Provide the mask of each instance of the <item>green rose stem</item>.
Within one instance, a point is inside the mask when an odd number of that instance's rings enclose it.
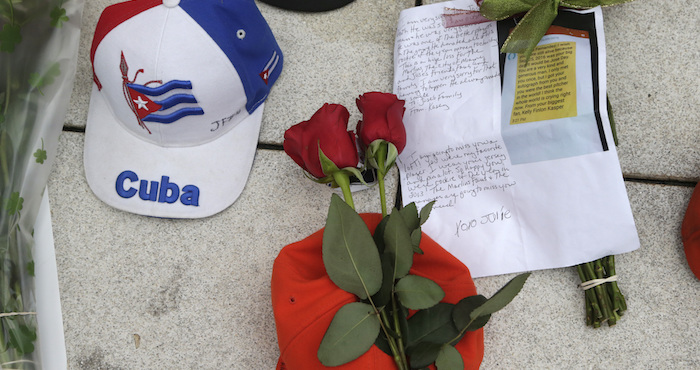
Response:
[[[406,363],[405,355],[403,353],[403,346],[401,342],[397,343],[393,336],[388,333],[387,326],[392,328],[395,332],[398,327],[398,322],[395,324],[396,328],[392,327],[384,310],[379,310],[375,305],[373,301],[369,297],[369,302],[376,313],[378,313],[380,317],[379,321],[384,332],[391,350],[394,357],[394,360],[400,370],[408,370]],[[341,189],[346,203],[355,211],[355,208],[350,187],[349,175],[343,171],[335,171],[332,175],[334,181]],[[385,196],[382,199],[382,208],[385,217],[386,215]],[[380,176],[380,194],[384,194],[383,187],[383,178]],[[396,310],[395,305],[392,309]]]
[[[388,341],[394,356],[394,360],[399,370],[410,369],[405,355],[403,339],[400,326],[398,314],[398,307],[395,296],[392,293],[391,300],[391,307],[393,314],[393,326],[387,317],[384,310],[381,314],[383,325],[389,326],[397,335],[397,339],[385,332]],[[385,159],[387,155],[387,143],[382,143],[377,150],[376,155],[377,167],[377,178],[380,196],[380,202],[382,213],[382,217],[386,217],[388,213],[386,204],[385,177],[388,169],[385,169]]]
[[[595,322],[599,322],[602,317],[602,313],[598,304],[597,298],[596,298],[594,293],[590,288],[585,291],[585,299],[586,315],[587,325],[594,325]],[[582,265],[577,265],[577,271],[582,283],[588,280],[585,272]]]
[[[337,185],[341,188],[344,198],[345,202],[355,211],[354,201],[353,203],[352,194],[350,188],[350,184],[349,175],[343,171],[337,171],[332,174],[333,179]]]
[[[404,345],[403,340],[398,314],[398,309],[395,296],[396,295],[392,294],[391,299],[394,321],[394,330],[397,334],[397,345],[399,349],[399,357],[395,356],[395,361],[400,369],[409,369],[404,349]],[[400,364],[397,359],[402,362]]]
[[[388,171],[385,167],[385,158],[387,157],[388,147],[388,143],[383,143],[379,147],[376,154],[377,168],[377,177],[380,196],[380,203],[382,211],[382,216],[386,217],[388,213],[387,209],[386,200],[385,182],[384,179]],[[392,294],[391,301],[393,313],[394,321],[392,328],[397,335],[396,344],[399,350],[398,356],[395,352],[394,359],[399,369],[409,369],[404,350],[403,340],[398,317],[398,310],[395,296]]]
[[[394,319],[393,326],[389,319],[385,310],[381,310],[377,308],[370,297],[369,302],[375,311],[380,317],[379,321],[388,343],[398,370],[409,370],[409,368],[404,349],[398,318],[398,310],[394,295],[392,295],[392,307]],[[385,192],[384,177],[387,172],[383,170],[387,153],[386,145],[381,145],[378,151],[377,159],[380,169],[378,169],[378,177],[380,196],[380,200],[383,218],[387,215],[386,197]],[[332,176],[334,181],[341,189],[345,201],[351,208],[355,209],[350,188],[350,184],[349,175],[343,170],[333,172]],[[398,338],[394,338],[389,332],[388,328],[398,334]]]
[[[387,339],[388,344],[392,353],[394,361],[396,364],[399,370],[408,370],[409,368],[407,362],[403,353],[403,346],[401,342],[397,343],[395,338],[391,335],[389,333],[386,327],[392,327],[392,331],[394,328],[390,324],[390,322],[386,314],[386,311],[383,310],[379,311],[380,317],[380,321],[381,327]],[[374,307],[376,312],[377,310],[372,301],[372,306]],[[398,327],[398,323],[396,323],[396,327]]]
[[[593,326],[595,328],[600,327],[603,322],[607,322],[609,326],[615,325],[620,319],[627,307],[624,297],[615,281],[610,281],[592,288],[585,290],[586,316],[587,325]],[[596,279],[604,279],[615,275],[614,256],[608,256],[598,260],[578,265],[577,270],[582,283]]]
[[[387,211],[386,201],[385,186],[384,178],[388,169],[385,169],[385,161],[387,154],[387,143],[383,143],[378,147],[376,158],[378,166],[378,180],[380,196],[380,201],[382,213],[382,217],[386,217],[388,212]]]

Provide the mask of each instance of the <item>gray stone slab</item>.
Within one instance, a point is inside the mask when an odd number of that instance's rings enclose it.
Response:
[[[164,220],[133,215],[107,207],[92,195],[81,173],[82,134],[66,133],[61,137],[59,159],[49,184],[69,369],[116,368],[274,368],[278,353],[270,300],[269,283],[273,260],[284,245],[299,240],[322,226],[331,190],[306,180],[291,161],[280,151],[259,150],[247,188],[235,204],[220,214],[204,220]],[[618,281],[630,307],[616,327],[588,328],[584,324],[583,293],[577,289],[578,277],[573,267],[534,272],[517,298],[508,307],[494,315],[485,330],[485,356],[482,369],[561,368],[693,368],[700,366],[699,294],[697,282],[686,265],[678,231],[691,188],[628,183],[627,186],[642,245],[638,251],[617,256]],[[512,275],[476,279],[479,293],[489,296],[496,292]],[[370,190],[355,195],[359,209],[366,211],[376,210],[377,192]],[[135,335],[141,338],[137,349]]]
[[[351,129],[360,118],[360,114],[355,105],[355,100],[360,94],[371,91],[391,92],[393,84],[393,51],[397,20],[401,10],[412,6],[415,2],[411,0],[389,1],[356,1],[341,9],[324,13],[299,13],[286,11],[259,4],[285,56],[285,63],[282,75],[274,87],[266,104],[260,138],[260,142],[281,144],[285,130],[292,125],[310,118],[312,114],[326,102],[345,105],[351,113]]]
[[[96,199],[85,182],[82,163],[83,134],[64,132],[59,143],[59,153],[49,185],[69,369],[138,368],[273,369],[279,355],[270,301],[269,283],[273,259],[284,245],[301,239],[323,226],[332,189],[310,182],[282,151],[258,150],[249,181],[240,199],[222,213],[203,220],[170,220],[142,217],[113,209]],[[698,282],[686,266],[678,231],[691,188],[628,183],[627,187],[642,245],[639,250],[616,258],[621,289],[628,299],[629,311],[614,328],[589,329],[583,323],[583,293],[576,289],[579,280],[573,267],[534,272],[520,295],[486,325],[484,369],[558,368],[700,368],[700,327]],[[618,124],[620,161],[626,175],[697,180],[698,166],[698,67],[698,24],[693,18],[700,6],[693,0],[665,1],[661,12],[655,2],[640,0],[604,10],[608,58],[608,84]],[[325,102],[342,103],[352,112],[351,124],[359,118],[353,100],[364,91],[391,91],[393,38],[399,11],[414,1],[357,1],[343,9],[323,14],[293,13],[259,4],[286,55],[285,69],[266,106],[260,142],[280,145],[285,128],[307,119]],[[78,71],[65,126],[84,128],[92,79],[88,52],[100,10],[118,0],[90,0],[85,3]],[[476,279],[478,292],[490,297],[513,275]],[[355,194],[359,211],[377,211],[378,199],[375,189]],[[392,172],[388,194],[396,194],[397,175]]]
[[[120,2],[117,0],[92,0],[84,2],[77,62],[77,66],[74,84],[70,102],[66,115],[64,126],[72,128],[84,128],[86,125],[89,102],[93,82],[92,69],[90,58],[90,53],[94,32],[102,10],[109,5]]]
[[[692,0],[664,1],[660,12],[660,3],[646,0],[638,0],[630,3],[606,8],[604,12],[608,62],[608,90],[618,128],[620,161],[623,171],[628,175],[666,179],[684,178],[697,181],[700,176],[700,132],[697,128],[700,121],[700,39],[692,35],[700,34],[700,22],[697,15],[700,11],[700,3]]]
[[[270,280],[273,261],[280,249],[286,245],[304,238],[323,226],[333,189],[307,180],[293,161],[280,151],[258,150],[249,181],[241,197],[229,208],[217,215],[201,220],[173,220],[144,217],[116,210],[99,201],[92,193],[84,178],[82,161],[83,133],[64,133],[61,138],[58,159],[49,183],[50,200],[68,360],[70,369],[121,368],[165,369],[180,368],[233,369],[273,369],[279,354],[270,299]],[[380,211],[377,187],[355,193],[354,200],[359,213]],[[387,193],[396,194],[397,174],[395,169],[388,179]],[[135,343],[135,334],[140,338],[138,349]],[[393,207],[393,197],[389,196],[389,207]]]

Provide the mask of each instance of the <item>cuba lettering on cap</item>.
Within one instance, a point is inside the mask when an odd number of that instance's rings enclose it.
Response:
[[[271,31],[253,0],[133,0],[109,6],[103,12],[97,25],[90,54],[94,81],[87,121],[84,157],[86,177],[91,188],[98,198],[118,209],[148,216],[175,218],[199,218],[216,214],[231,205],[242,192],[251,169],[261,124],[264,102],[282,69],[283,56]]]

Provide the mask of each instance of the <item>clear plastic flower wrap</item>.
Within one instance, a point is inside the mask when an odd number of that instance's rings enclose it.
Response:
[[[36,348],[38,334],[36,311],[36,297],[34,289],[33,228],[58,144],[58,138],[62,128],[72,89],[75,73],[81,16],[84,0],[0,0],[0,368],[27,369],[41,368],[39,352]]]

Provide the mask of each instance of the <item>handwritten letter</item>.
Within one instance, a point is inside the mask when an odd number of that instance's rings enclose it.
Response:
[[[502,88],[496,23],[491,22],[451,27],[445,27],[445,14],[478,9],[473,0],[456,0],[403,10],[398,23],[394,56],[394,94],[407,102],[404,118],[408,141],[398,160],[403,204],[414,202],[420,208],[435,200],[432,213],[421,229],[444,248],[467,265],[473,277],[568,266],[635,249],[639,244],[614,148],[584,151],[570,156],[549,157],[536,161],[522,159],[542,156],[555,128],[586,125],[598,128],[597,123],[581,113],[597,98],[602,116],[606,120],[604,80],[595,82],[601,87],[594,96],[591,83],[591,55],[585,48],[589,40],[580,36],[576,42],[566,39],[557,44],[542,46],[532,56],[528,65],[522,65],[516,77],[504,72]],[[594,26],[602,30],[602,16],[598,8],[593,16]],[[604,55],[599,56],[599,75],[605,78]],[[609,122],[604,123],[606,140],[611,141]],[[505,59],[515,63],[515,54],[508,54]],[[561,140],[554,140],[556,144],[567,145]]]
[[[492,22],[451,28],[444,28],[442,13],[408,20],[397,31],[395,60],[399,73],[395,77],[395,93],[407,101],[407,115],[433,111],[448,111],[454,102],[465,98],[464,87],[473,84],[482,84],[499,77],[499,69],[498,60],[492,60],[486,52],[495,41],[496,36]]]
[[[496,43],[497,37],[493,22],[446,28],[443,23],[444,8],[433,7],[409,17],[403,12],[397,33],[395,56],[395,94],[406,101],[405,121],[408,135],[407,146],[398,161],[401,171],[403,196],[406,202],[415,202],[419,207],[435,199],[435,208],[455,207],[461,200],[478,197],[485,193],[503,190],[516,185],[510,177],[510,166],[505,146],[498,137],[479,137],[480,126],[488,132],[496,125],[499,109],[497,105],[500,80]]]

